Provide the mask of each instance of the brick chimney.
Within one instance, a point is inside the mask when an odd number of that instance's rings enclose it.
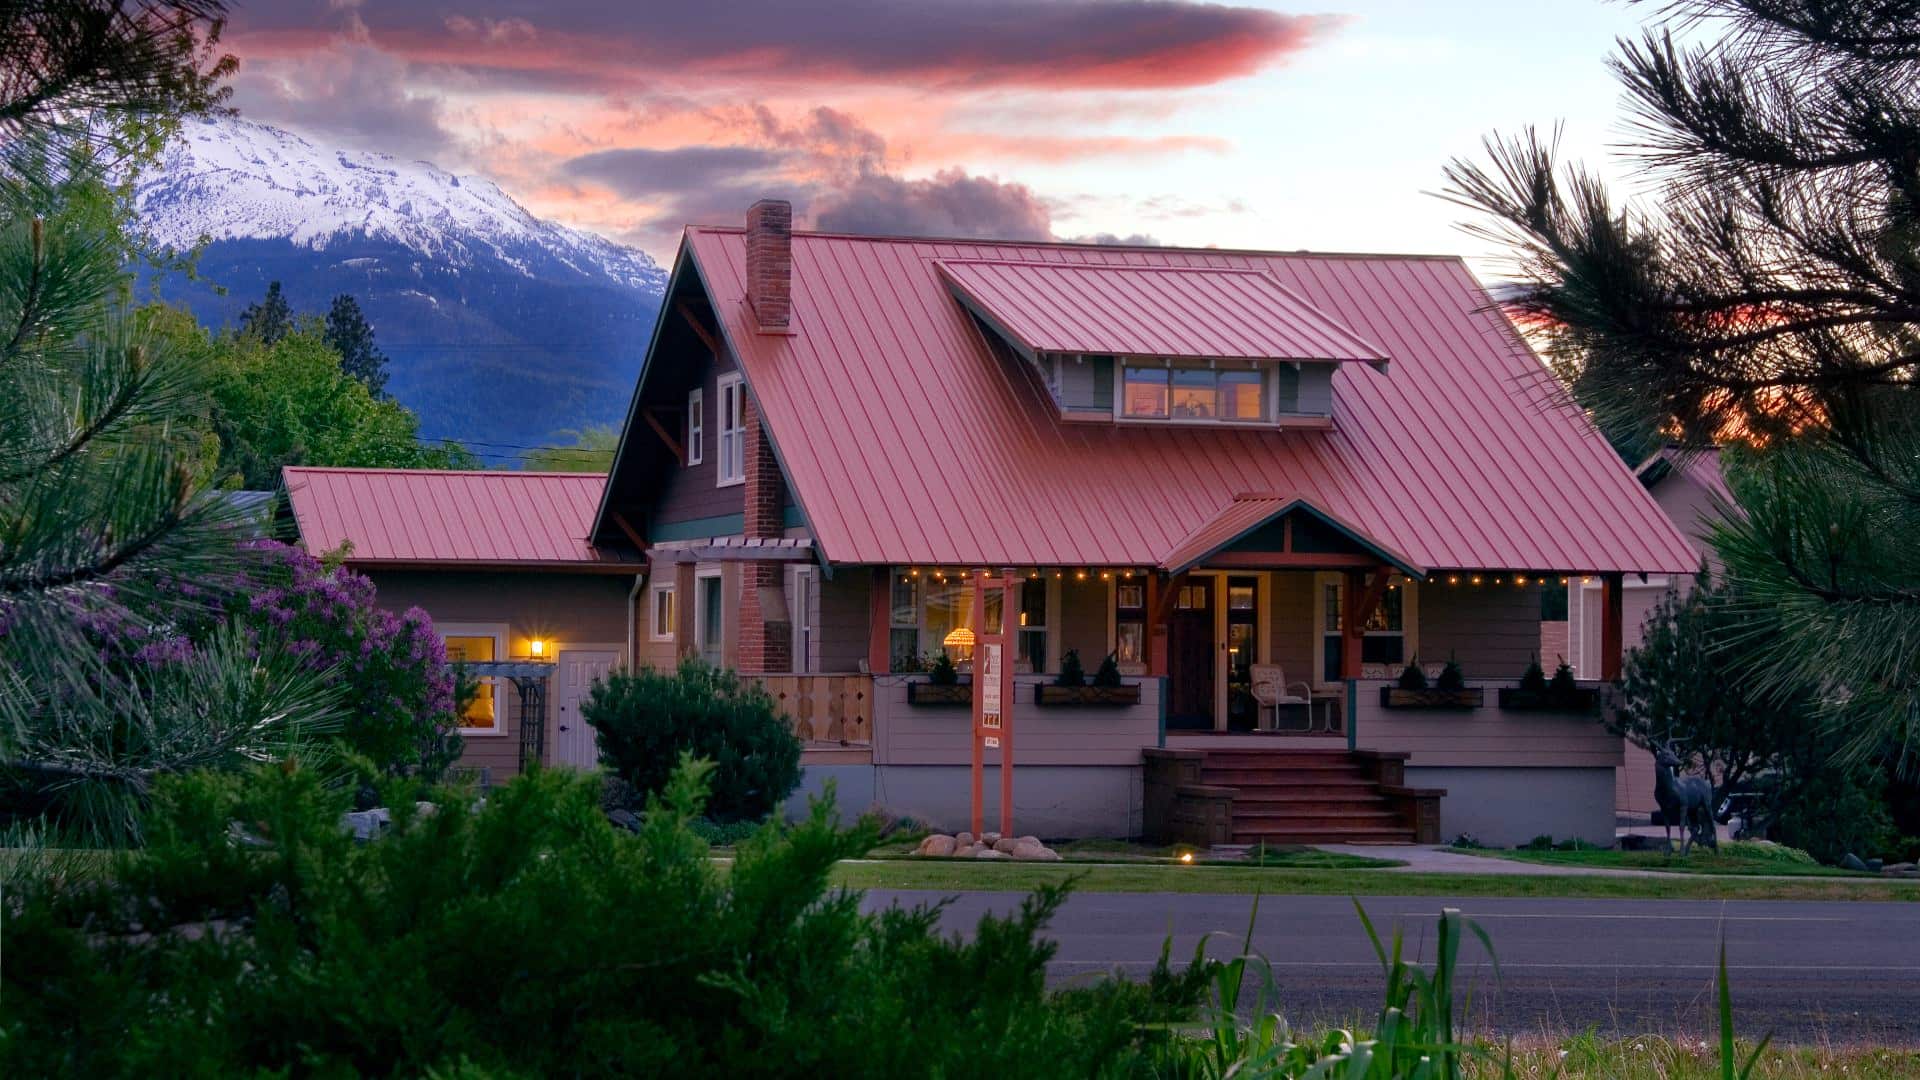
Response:
[[[792,206],[787,200],[764,199],[754,203],[747,213],[746,251],[747,298],[761,330],[783,332],[789,328],[791,317],[791,285],[792,265],[791,248]]]
[[[784,573],[781,562],[747,561],[742,566],[737,669],[743,673],[782,673],[794,670],[791,642],[792,625],[788,599],[783,589]],[[750,396],[744,406],[744,535],[749,538],[774,539],[785,535],[782,504],[786,485],[758,409]]]

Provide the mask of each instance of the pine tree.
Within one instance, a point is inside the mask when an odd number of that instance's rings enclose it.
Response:
[[[263,300],[249,305],[242,313],[240,319],[242,333],[256,338],[269,347],[278,342],[294,329],[294,319],[290,306],[283,295],[281,283],[273,280]]]
[[[1472,230],[1508,246],[1524,288],[1515,303],[1541,326],[1552,367],[1618,444],[1651,438],[1753,446],[1748,476],[1736,485],[1743,513],[1718,525],[1712,539],[1741,598],[1741,619],[1720,646],[1738,651],[1759,692],[1785,698],[1812,687],[1823,714],[1849,737],[1852,756],[1878,754],[1920,739],[1920,544],[1920,396],[1920,29],[1920,3],[1825,0],[1686,0],[1666,9],[1663,22],[1621,48],[1611,63],[1631,102],[1633,160],[1648,188],[1631,203],[1619,203],[1591,172],[1558,161],[1553,143],[1534,132],[1487,140],[1488,165],[1458,160],[1448,169],[1451,198],[1486,215]],[[1707,28],[1721,35],[1710,44],[1678,45],[1672,32]]]
[[[150,779],[161,772],[279,754],[300,741],[303,722],[327,720],[326,696],[271,644],[218,633],[186,650],[165,629],[243,584],[251,559],[239,542],[249,524],[246,510],[205,490],[204,380],[199,365],[156,342],[126,307],[125,230],[102,220],[103,209],[118,206],[95,162],[150,143],[174,118],[154,109],[206,109],[221,100],[217,79],[230,65],[199,68],[192,43],[211,33],[218,3],[131,4],[42,1],[10,6],[0,24],[0,59],[9,64],[0,97],[0,178],[0,455],[0,817],[15,819],[55,809],[81,838],[125,837]]]
[[[375,343],[373,329],[364,317],[355,298],[347,293],[334,297],[325,320],[324,341],[340,354],[342,371],[358,380],[377,398],[384,397],[388,359]]]

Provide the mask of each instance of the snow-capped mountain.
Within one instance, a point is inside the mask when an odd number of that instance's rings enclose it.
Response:
[[[297,310],[322,313],[336,293],[356,295],[392,361],[390,391],[421,413],[425,433],[497,444],[544,442],[559,430],[620,420],[664,289],[665,274],[648,254],[533,216],[487,179],[451,174],[429,163],[319,146],[297,135],[260,124],[230,118],[189,121],[159,162],[135,181],[140,224],[154,239],[183,249],[206,237],[195,281],[177,276],[162,281],[161,293],[216,326],[232,322],[277,279]]]

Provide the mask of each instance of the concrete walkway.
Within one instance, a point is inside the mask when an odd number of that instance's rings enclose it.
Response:
[[[1555,865],[1467,854],[1443,845],[1388,845],[1321,844],[1313,846],[1319,850],[1361,857],[1399,860],[1406,865],[1369,871],[1373,873],[1429,873],[1528,876],[1672,877],[1677,875],[1660,871]]]

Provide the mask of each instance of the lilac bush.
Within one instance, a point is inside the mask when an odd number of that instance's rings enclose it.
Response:
[[[414,607],[399,615],[378,606],[375,586],[366,576],[326,564],[301,550],[273,541],[256,541],[248,546],[264,558],[256,588],[237,593],[228,603],[227,615],[258,633],[280,638],[290,652],[315,670],[325,670],[327,680],[343,688],[348,717],[340,738],[353,750],[391,772],[421,772],[437,776],[458,754],[454,671],[447,661],[444,643],[424,610]]]

